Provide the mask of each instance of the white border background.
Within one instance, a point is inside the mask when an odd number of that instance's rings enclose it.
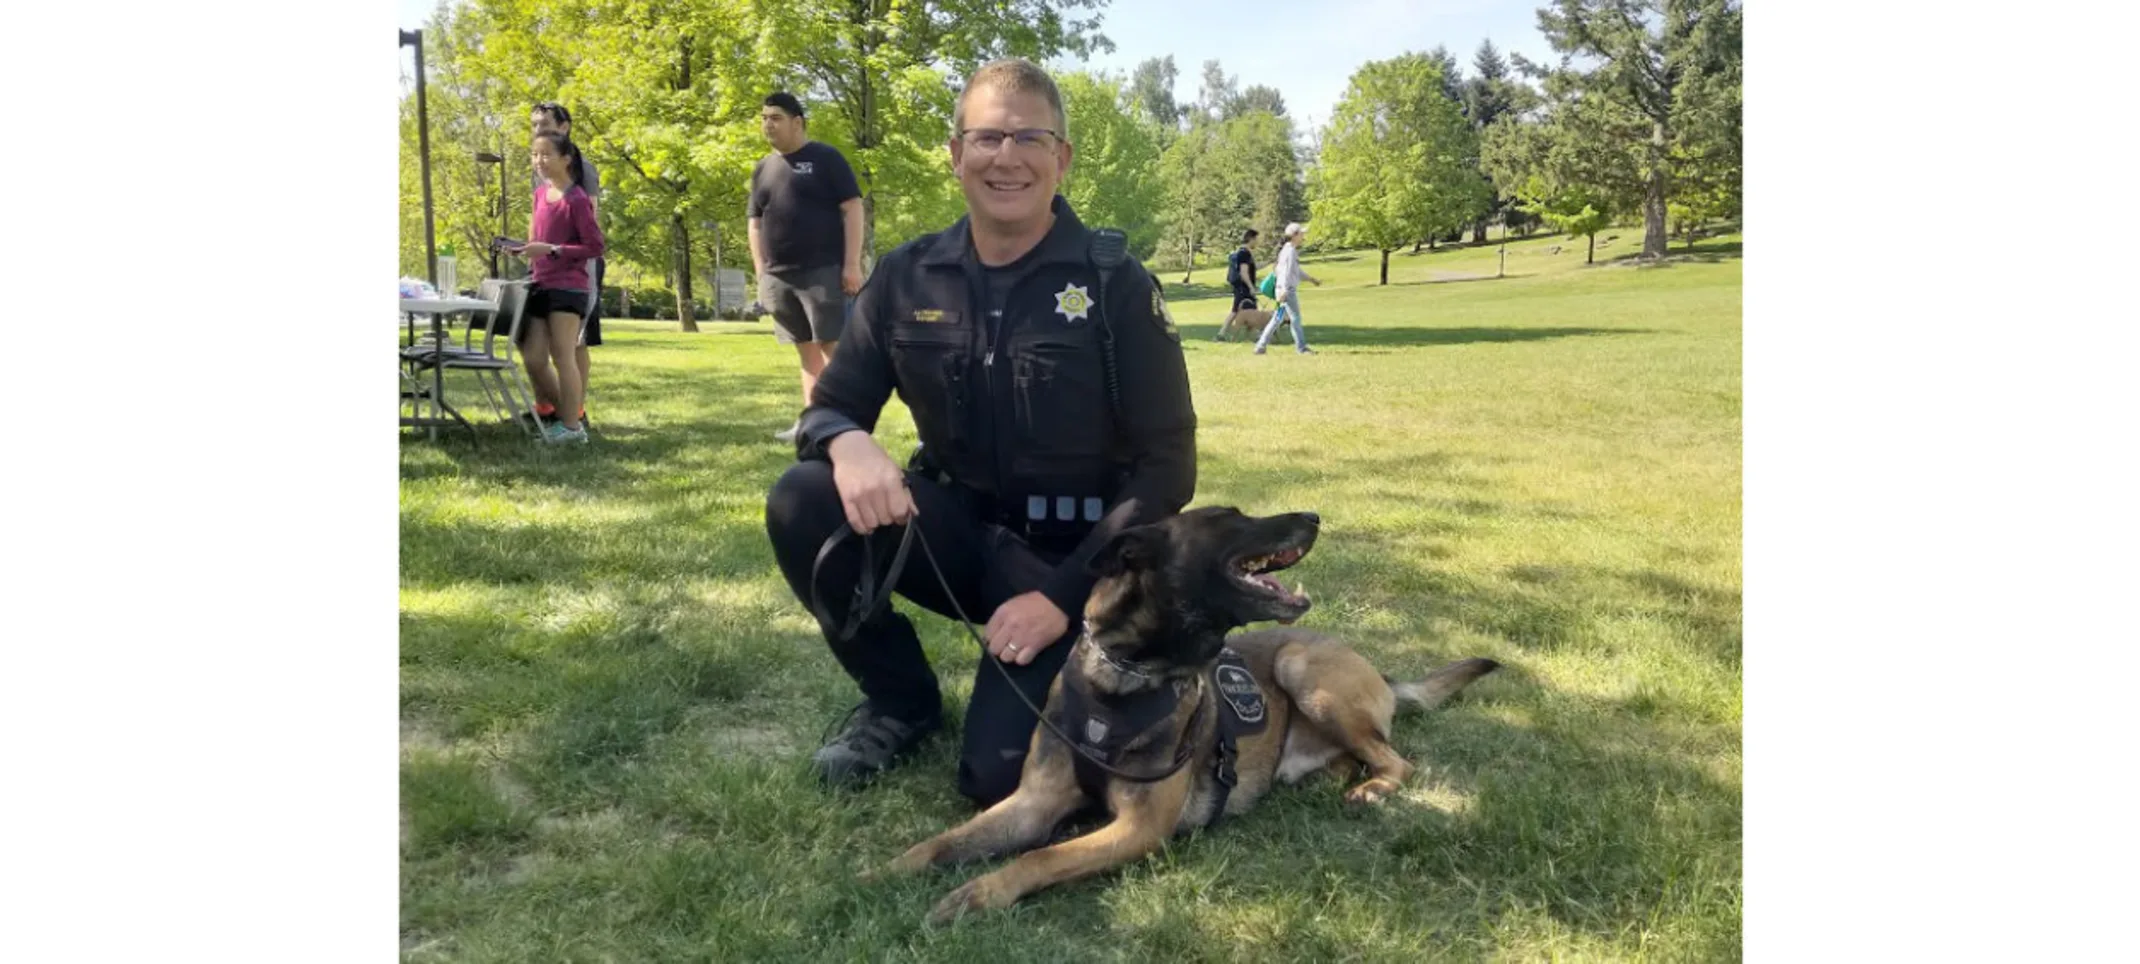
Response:
[[[20,291],[9,400],[7,642],[0,704],[9,831],[0,920],[19,959],[383,960],[397,954],[397,436],[385,417],[386,368],[375,364],[396,251],[394,6],[249,2],[107,10],[41,5],[10,13],[11,196],[5,249]],[[2119,283],[2134,274],[2125,70],[2134,17],[2121,6],[2041,3],[1986,12],[1797,1],[1748,10],[1748,245],[1746,294],[1747,937],[1754,960],[2059,959],[2119,946],[2133,857],[2133,609],[2135,309]]]

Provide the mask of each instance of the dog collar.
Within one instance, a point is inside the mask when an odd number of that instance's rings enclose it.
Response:
[[[1116,658],[1094,639],[1089,621],[1082,623],[1081,634],[1077,642],[1091,647],[1101,660],[1119,673],[1149,682],[1156,683],[1161,682],[1161,675]]]

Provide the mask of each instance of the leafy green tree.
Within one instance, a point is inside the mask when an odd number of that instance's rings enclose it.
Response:
[[[1082,71],[1057,76],[1070,122],[1070,136],[1075,147],[1074,164],[1060,191],[1088,225],[1120,227],[1128,235],[1132,251],[1141,258],[1149,257],[1157,243],[1160,224],[1157,215],[1165,196],[1161,184],[1150,175],[1161,154],[1155,129],[1124,106],[1125,94],[1118,82]]]
[[[588,0],[473,0],[453,10],[449,31],[453,61],[493,103],[506,136],[525,144],[528,108],[537,101],[557,99],[573,110],[573,137],[604,174],[600,211],[613,256],[660,267],[670,286],[682,330],[695,331],[693,233],[697,225],[729,216],[738,225],[750,167],[764,147],[751,137],[764,75],[753,71],[756,62],[736,56],[751,47],[733,5],[705,0]]]
[[[1618,154],[1622,169],[1612,180],[1639,182],[1644,230],[1643,257],[1661,257],[1666,251],[1668,209],[1676,181],[1695,180],[1736,183],[1736,169],[1716,170],[1737,163],[1743,18],[1738,0],[1555,0],[1537,13],[1539,29],[1562,58],[1561,66],[1545,74],[1546,96],[1567,108],[1554,130],[1561,135],[1595,140],[1601,151]],[[1618,194],[1617,184],[1593,184],[1602,193]]]
[[[1227,212],[1224,184],[1225,157],[1213,148],[1218,136],[1215,125],[1198,124],[1178,135],[1162,154],[1158,169],[1164,192],[1161,240],[1156,254],[1178,256],[1184,271],[1183,284],[1189,284],[1197,255],[1212,243],[1213,225],[1224,222]]]
[[[1260,112],[1283,118],[1289,116],[1281,93],[1275,88],[1264,85],[1253,85],[1241,91],[1233,103],[1235,108],[1235,117]]]
[[[1150,58],[1137,64],[1132,73],[1127,95],[1144,117],[1163,131],[1162,148],[1171,142],[1171,135],[1177,132],[1185,114],[1183,107],[1177,104],[1173,92],[1179,76],[1173,57],[1170,53],[1162,58]]]
[[[1400,247],[1460,226],[1486,197],[1486,187],[1475,166],[1476,138],[1456,102],[1444,91],[1442,70],[1429,55],[1408,54],[1364,65],[1354,73],[1322,139],[1319,160],[1311,175],[1310,200],[1315,222],[1340,243],[1374,247],[1381,253],[1380,283],[1387,284],[1389,254]]]
[[[1254,227],[1266,238],[1275,238],[1284,222],[1305,219],[1307,211],[1292,121],[1258,109],[1220,123],[1200,123],[1181,136],[1162,155],[1160,169],[1165,188],[1164,225],[1159,252],[1182,260],[1184,284],[1191,280],[1196,258],[1231,248],[1243,228]]]
[[[1570,235],[1583,235],[1591,241],[1587,263],[1594,259],[1595,233],[1612,223],[1614,218],[1640,204],[1643,185],[1630,176],[1624,157],[1596,138],[1582,134],[1584,113],[1597,107],[1594,103],[1557,104],[1534,119],[1505,116],[1489,129],[1482,148],[1482,162],[1495,181],[1517,202],[1511,213],[1520,211]]]
[[[1226,74],[1218,59],[1210,59],[1203,63],[1198,99],[1192,110],[1191,125],[1202,123],[1216,124],[1230,118],[1240,97],[1236,77]]]
[[[881,252],[893,245],[877,241],[877,190],[886,186],[910,203],[899,217],[908,230],[943,207],[941,197],[923,186],[929,179],[955,189],[944,176],[943,152],[957,83],[987,60],[1014,55],[1040,62],[1061,54],[1081,59],[1096,51],[1111,51],[1114,45],[1097,31],[1099,14],[1079,18],[1080,11],[1097,11],[1107,0],[768,0],[735,7],[754,38],[759,62],[777,66],[775,74],[803,81],[806,92],[834,104],[852,141],[849,156],[863,190],[868,251]]]

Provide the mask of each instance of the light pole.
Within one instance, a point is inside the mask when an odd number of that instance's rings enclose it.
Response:
[[[500,227],[498,237],[502,238],[508,236],[509,213],[509,199],[505,159],[502,155],[489,152],[476,152],[473,158],[480,164],[497,164],[500,190],[498,203],[499,207]],[[490,247],[490,274],[492,278],[502,280],[503,276],[500,272],[500,256],[494,242]]]
[[[421,30],[399,30],[399,45],[413,47],[419,120],[420,166],[421,173],[427,267],[427,279],[433,286],[437,284],[437,256],[435,238],[433,198],[429,159],[428,125],[424,58]]]

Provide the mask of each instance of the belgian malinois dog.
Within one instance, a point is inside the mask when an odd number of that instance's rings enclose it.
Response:
[[[1310,512],[1255,519],[1230,508],[1211,506],[1124,531],[1107,544],[1092,564],[1101,578],[1085,606],[1085,628],[1047,700],[1044,725],[1036,729],[1017,791],[964,824],[913,847],[865,880],[1033,848],[1048,840],[1060,822],[1090,805],[1103,804],[1113,819],[1093,832],[1031,852],[952,891],[928,915],[939,924],[970,910],[1002,908],[1042,888],[1106,870],[1152,853],[1169,837],[1248,810],[1273,784],[1328,770],[1349,780],[1364,765],[1368,775],[1345,795],[1349,802],[1372,805],[1397,792],[1414,769],[1387,741],[1399,702],[1431,709],[1499,665],[1485,658],[1464,659],[1414,682],[1391,681],[1345,644],[1317,632],[1281,628],[1226,635],[1254,621],[1294,622],[1311,607],[1306,595],[1285,589],[1271,574],[1296,564],[1313,548],[1320,520]],[[1066,736],[1089,753],[1101,747],[1104,767],[1083,761]]]

